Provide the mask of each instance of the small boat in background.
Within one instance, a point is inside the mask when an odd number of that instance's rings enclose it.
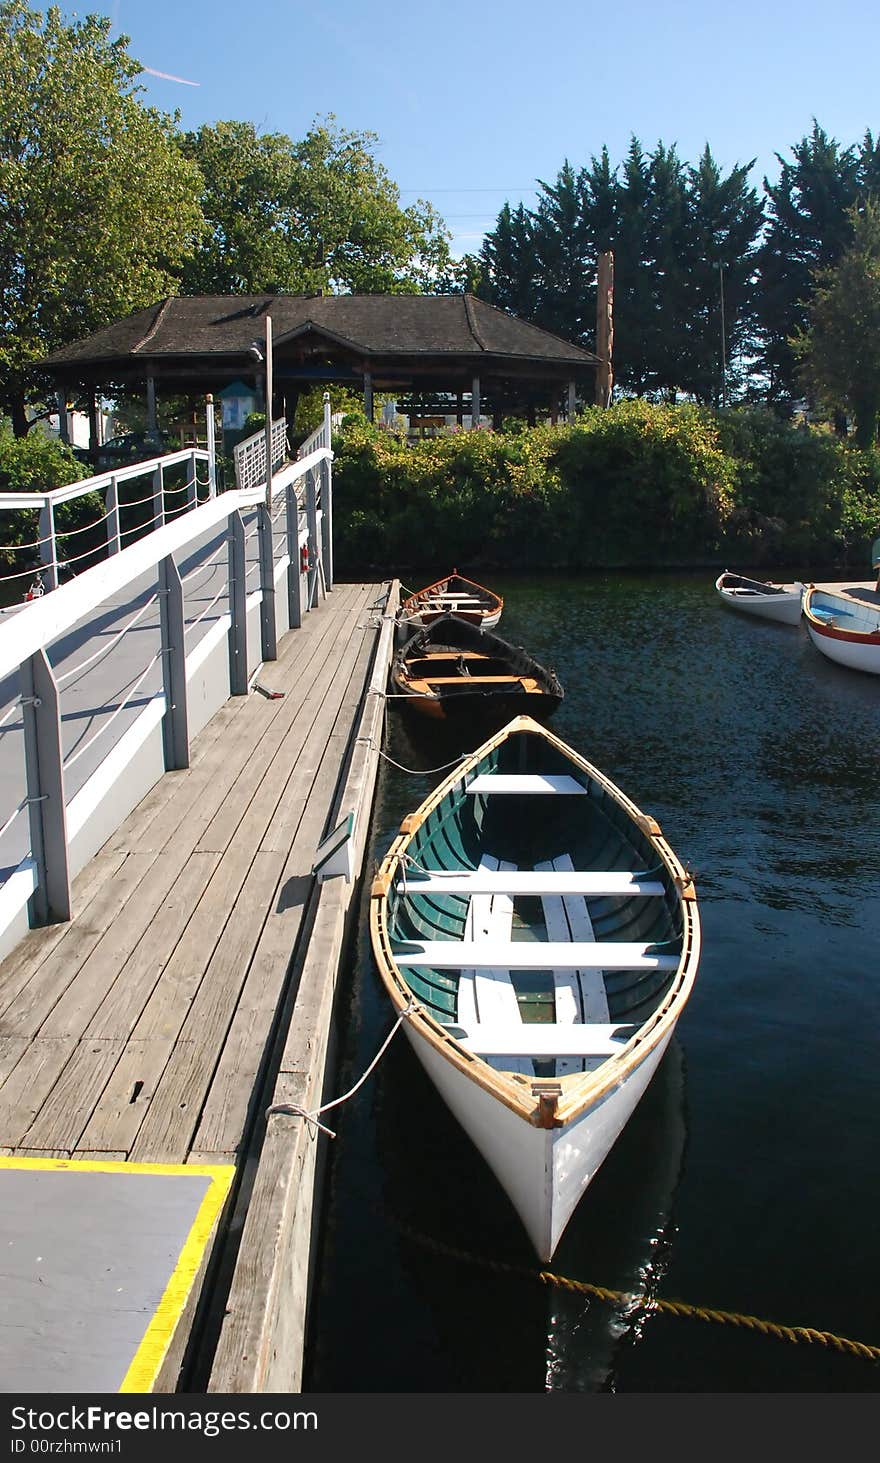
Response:
[[[803,612],[807,630],[814,645],[828,658],[846,667],[880,675],[880,603],[873,603],[810,585],[804,591]]]
[[[871,557],[872,575],[876,582],[876,589],[880,592],[880,537],[873,542]]]
[[[452,574],[412,594],[400,604],[399,619],[403,626],[427,626],[443,615],[454,614],[470,623],[491,629],[499,623],[503,608],[503,598],[487,588],[461,575],[454,569]]]
[[[641,811],[598,769],[528,716],[517,717],[464,759],[405,820],[372,882],[369,929],[378,971],[412,1048],[443,1100],[482,1154],[511,1200],[542,1262],[550,1261],[570,1217],[643,1096],[663,1056],[694,985],[700,956],[700,925],[693,879],[665,840],[655,820]]]
[[[415,633],[396,653],[389,673],[393,693],[418,713],[435,719],[492,716],[496,725],[523,711],[539,717],[551,714],[561,702],[565,693],[554,672],[538,664],[523,648],[513,646],[490,632],[455,615],[445,615]]]
[[[715,587],[723,602],[732,608],[760,618],[782,623],[797,624],[800,619],[804,585],[798,580],[790,587],[753,579],[725,570],[716,580]]]

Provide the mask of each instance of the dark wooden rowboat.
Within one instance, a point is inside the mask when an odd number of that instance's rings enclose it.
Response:
[[[436,719],[464,716],[490,716],[500,722],[523,712],[541,718],[553,713],[563,699],[564,691],[554,672],[540,665],[522,648],[511,645],[499,637],[454,615],[447,615],[418,631],[395,655],[390,674],[392,692],[420,714]]]

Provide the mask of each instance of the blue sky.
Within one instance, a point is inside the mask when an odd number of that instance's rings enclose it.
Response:
[[[433,203],[453,233],[453,253],[475,250],[504,202],[533,204],[537,179],[554,180],[564,159],[583,166],[607,143],[613,164],[622,161],[633,133],[648,150],[659,141],[675,145],[685,162],[695,162],[707,141],[722,168],[758,159],[750,179],[756,187],[811,127],[813,118],[843,145],[861,141],[866,129],[880,133],[880,90],[877,83],[880,4],[867,0],[741,0],[737,6],[698,4],[690,0],[607,0],[604,4],[530,0],[446,0],[442,5],[386,0],[378,5],[335,0],[323,4],[292,0],[94,0],[78,10],[109,14],[116,32],[130,35],[130,51],[144,66],[180,80],[145,74],[146,100],[166,111],[180,110],[184,127],[231,118],[300,139],[314,120],[332,113],[343,128],[377,133],[376,154],[400,189],[404,206],[421,197]]]

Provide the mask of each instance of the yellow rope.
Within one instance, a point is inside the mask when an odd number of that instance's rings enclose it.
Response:
[[[815,1344],[867,1361],[880,1361],[880,1348],[805,1326],[787,1326],[748,1315],[686,1304],[682,1302],[639,1296],[633,1293],[622,1292],[561,1276],[547,1270],[535,1271],[505,1262],[488,1260],[419,1234],[405,1226],[399,1226],[412,1238],[451,1258],[497,1271],[537,1281],[545,1286],[585,1295],[610,1303],[631,1304],[636,1299],[648,1310],[690,1319],[743,1328],[795,1344]]]

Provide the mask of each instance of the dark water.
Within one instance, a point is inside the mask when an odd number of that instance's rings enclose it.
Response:
[[[696,873],[704,940],[700,971],[674,1043],[642,1103],[577,1210],[552,1264],[556,1273],[632,1297],[608,1301],[543,1287],[518,1220],[495,1180],[428,1082],[400,1033],[357,1096],[334,1112],[324,1239],[312,1316],[305,1388],[314,1392],[872,1392],[878,1389],[879,1366],[826,1345],[796,1345],[762,1329],[728,1326],[651,1309],[653,1297],[879,1345],[877,1260],[880,985],[880,682],[824,661],[802,629],[748,621],[720,605],[707,575],[492,581],[507,599],[499,632],[557,670],[567,695],[551,724],[659,821],[669,842]],[[368,951],[366,892],[340,1019],[342,1064],[336,1091],[346,1092],[368,1066],[393,1023]],[[369,859],[381,858],[400,821],[438,780],[439,774],[411,775],[383,762]],[[407,768],[433,768],[469,747],[466,731],[446,738],[414,724],[392,703],[386,752]]]

